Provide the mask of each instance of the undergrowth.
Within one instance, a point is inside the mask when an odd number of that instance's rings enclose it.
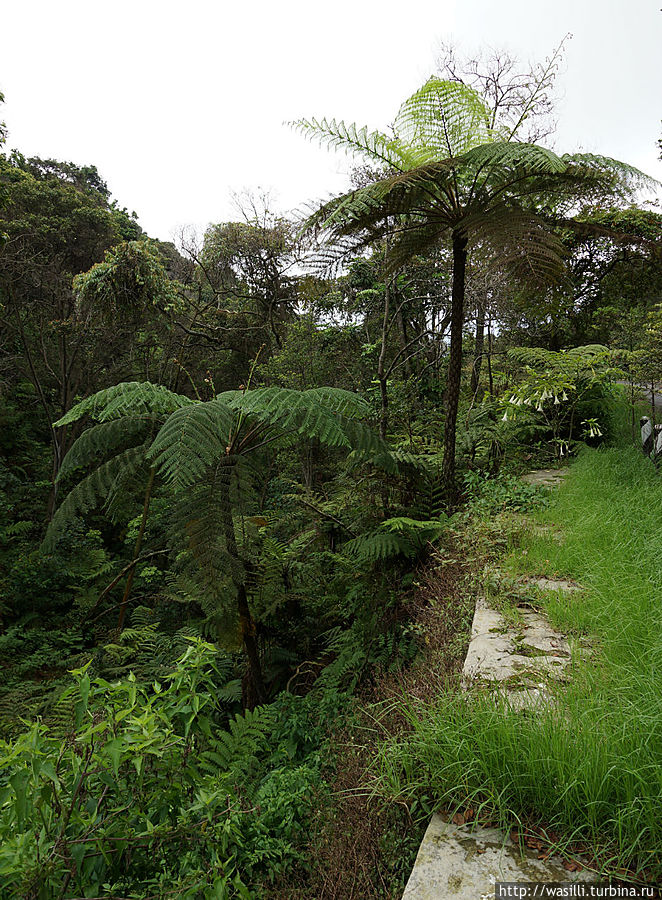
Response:
[[[380,788],[392,797],[408,803],[424,801],[430,811],[440,807],[470,807],[508,830],[514,824],[543,827],[551,844],[570,852],[583,851],[597,870],[629,879],[659,883],[662,879],[662,603],[662,482],[651,463],[630,449],[589,450],[581,454],[550,508],[540,515],[542,522],[559,525],[565,537],[560,543],[555,534],[529,531],[508,562],[513,570],[571,577],[583,586],[580,593],[548,592],[540,597],[553,623],[576,635],[590,635],[592,650],[581,654],[577,644],[570,683],[556,687],[554,699],[542,713],[517,712],[485,695],[467,697],[449,690],[430,702],[403,701],[402,708],[412,731],[383,745],[379,763]]]

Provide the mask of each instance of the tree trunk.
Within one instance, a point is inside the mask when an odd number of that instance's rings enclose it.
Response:
[[[385,366],[387,343],[389,328],[390,304],[390,283],[387,281],[385,288],[384,303],[384,310],[381,347],[378,362],[378,367],[377,376],[380,388],[381,406],[380,425],[379,429],[381,438],[385,441],[386,437],[388,424],[388,404],[387,377],[385,371]]]
[[[265,701],[267,696],[259,653],[255,622],[250,611],[245,582],[245,575],[242,579],[239,573],[244,571],[244,565],[240,557],[235,537],[233,517],[229,505],[225,520],[226,549],[231,560],[232,579],[237,591],[237,610],[239,617],[241,637],[248,664],[248,678],[242,685],[242,707],[251,709]]]
[[[135,575],[135,571],[142,546],[154,482],[155,476],[155,467],[151,466],[150,472],[145,492],[143,511],[140,525],[133,556],[132,565],[129,571],[123,597],[121,602],[117,627],[120,632],[123,628],[126,610]]]
[[[242,640],[248,661],[249,669],[249,685],[243,690],[242,704],[244,708],[252,709],[266,700],[266,692],[256,636],[256,627],[249,608],[245,584],[238,585],[237,604]]]
[[[494,398],[494,390],[492,366],[492,343],[491,318],[490,318],[487,325],[488,331],[488,341],[487,360],[489,384],[489,389],[490,397]]]
[[[411,376],[412,372],[412,367],[411,356],[406,352],[409,344],[407,325],[405,318],[402,311],[403,307],[401,302],[397,306],[397,320],[398,330],[400,337],[400,351],[404,357],[403,364],[404,372],[407,377]],[[396,295],[396,303],[400,299]]]
[[[471,397],[477,400],[477,394],[479,385],[483,356],[486,313],[486,305],[484,300],[480,300],[478,304],[476,319],[475,346],[474,347],[474,358],[471,377]]]
[[[444,455],[442,469],[442,488],[448,505],[452,507],[457,499],[457,489],[455,481],[455,462],[456,428],[461,383],[462,361],[462,333],[464,317],[464,302],[467,249],[467,238],[461,234],[453,233],[453,264],[450,339],[450,354],[446,393],[446,415],[444,439]]]

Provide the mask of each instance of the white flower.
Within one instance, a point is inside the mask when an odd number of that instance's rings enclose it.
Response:
[[[559,405],[560,403],[560,402],[557,395],[555,393],[554,398],[554,405]]]
[[[507,412],[505,412],[501,420],[505,422],[508,421],[508,416]]]
[[[566,391],[564,390],[562,395],[562,399],[567,402],[568,398]]]

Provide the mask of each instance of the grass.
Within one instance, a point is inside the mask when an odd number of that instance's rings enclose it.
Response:
[[[508,562],[515,570],[570,577],[585,587],[581,594],[545,593],[544,600],[551,621],[567,631],[590,636],[591,655],[575,662],[569,684],[557,688],[554,701],[544,713],[514,712],[487,695],[471,697],[448,691],[431,704],[403,703],[412,728],[409,735],[382,748],[379,777],[381,789],[402,800],[425,802],[428,808],[472,805],[506,828],[517,822],[544,826],[565,848],[585,850],[603,873],[614,872],[639,880],[662,882],[662,480],[650,462],[630,448],[584,452],[574,464],[554,503],[539,516],[541,522],[553,522],[565,535],[562,543],[543,533],[529,536]]]

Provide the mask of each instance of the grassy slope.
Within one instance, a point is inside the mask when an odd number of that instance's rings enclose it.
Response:
[[[469,705],[464,697],[448,693],[435,706],[411,711],[414,729],[407,741],[383,753],[383,782],[397,794],[430,796],[435,804],[484,803],[505,826],[517,820],[541,823],[559,833],[565,841],[578,841],[589,846],[602,868],[614,870],[626,867],[651,880],[662,882],[662,480],[649,462],[631,450],[586,451],[573,466],[556,502],[540,518],[559,525],[565,541],[530,535],[510,561],[515,567],[541,573],[557,573],[576,578],[587,589],[580,595],[545,597],[551,619],[568,630],[593,635],[591,658],[577,666],[569,686],[559,691],[559,703],[542,717],[508,712],[483,699]]]

